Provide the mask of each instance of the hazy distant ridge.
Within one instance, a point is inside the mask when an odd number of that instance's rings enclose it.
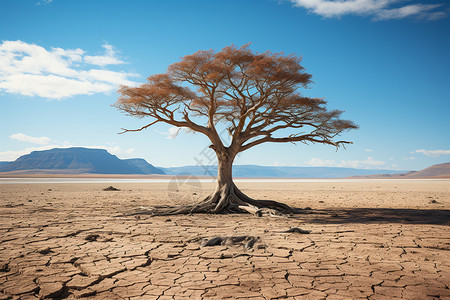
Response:
[[[259,178],[338,178],[354,176],[360,176],[384,173],[392,174],[400,172],[393,170],[381,170],[359,169],[348,168],[328,167],[298,167],[276,166],[241,165],[233,165],[233,176],[236,177]],[[217,172],[217,166],[213,165],[208,166],[188,166],[178,167],[162,168],[167,175],[178,175],[182,174],[200,176],[216,176]]]

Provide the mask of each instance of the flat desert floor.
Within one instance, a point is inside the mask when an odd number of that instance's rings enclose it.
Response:
[[[220,215],[185,215],[162,217],[143,215],[124,216],[143,206],[190,203],[206,196],[215,186],[211,183],[171,185],[166,183],[74,183],[0,184],[0,299],[71,298],[110,299],[279,299],[396,299],[450,299],[450,180],[346,180],[333,182],[237,182],[239,188],[253,198],[278,200],[299,208],[311,208],[304,213],[292,216],[260,217],[248,214]],[[237,237],[241,236],[256,237],[255,245],[248,244],[249,239],[212,246],[202,246],[202,241],[216,237]],[[311,233],[285,232],[292,228],[300,228]],[[109,185],[116,187],[121,191],[102,191]]]

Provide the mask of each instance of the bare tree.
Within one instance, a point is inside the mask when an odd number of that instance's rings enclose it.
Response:
[[[210,148],[215,151],[218,161],[217,187],[215,192],[199,203],[180,207],[154,208],[153,214],[172,214],[201,212],[214,213],[248,211],[263,208],[274,209],[285,212],[294,211],[289,206],[275,201],[251,199],[239,190],[233,182],[232,173],[232,164],[237,154],[260,144],[268,142],[277,143],[295,142],[328,144],[337,147],[351,142],[334,139],[341,133],[347,130],[359,128],[352,121],[340,119],[341,110],[326,110],[326,101],[320,98],[311,98],[300,95],[299,88],[306,88],[311,81],[311,75],[305,72],[300,63],[302,58],[281,53],[257,53],[250,50],[248,44],[238,48],[230,45],[219,52],[213,50],[201,51],[186,56],[180,61],[169,66],[167,73],[149,76],[148,82],[137,87],[123,86],[119,91],[121,95],[115,106],[129,115],[141,118],[149,118],[150,122],[141,128],[123,132],[140,131],[160,122],[204,134],[211,142]],[[222,126],[226,128],[231,137],[231,141],[227,145],[217,131]]]

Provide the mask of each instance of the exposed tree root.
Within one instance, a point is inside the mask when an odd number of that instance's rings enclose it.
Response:
[[[137,211],[125,216],[138,215],[143,215],[162,216],[182,214],[205,213],[215,214],[234,213],[251,213],[260,216],[264,215],[277,216],[285,214],[292,214],[300,211],[292,208],[285,204],[279,202],[268,200],[256,200],[249,197],[242,192],[235,186],[233,182],[227,184],[219,185],[213,193],[198,203],[194,204],[178,206],[158,206],[146,208],[142,207]]]

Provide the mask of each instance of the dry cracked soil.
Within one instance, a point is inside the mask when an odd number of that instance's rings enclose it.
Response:
[[[286,183],[241,183],[242,189],[254,198],[280,200],[295,207],[311,207],[305,213],[287,217],[258,217],[248,214],[212,215],[183,215],[166,217],[136,216],[119,216],[141,207],[167,203],[178,204],[197,200],[209,193],[214,186],[206,184],[194,191],[189,186],[168,192],[166,184],[113,183],[121,191],[102,191],[109,184],[0,184],[0,299],[69,299],[86,297],[90,299],[403,299],[450,299],[450,210],[450,181],[407,181],[389,181]],[[245,245],[245,241],[202,247],[202,241],[215,237],[233,237],[237,236],[256,237],[254,245]],[[284,232],[291,228],[300,228],[311,233]]]

